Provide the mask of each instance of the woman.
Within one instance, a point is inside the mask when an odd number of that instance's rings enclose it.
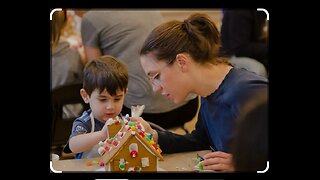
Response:
[[[51,84],[51,90],[54,90],[63,86],[74,84],[82,83],[82,79],[83,77],[82,73],[84,65],[82,63],[80,54],[77,49],[71,47],[67,41],[61,39],[61,35],[66,27],[68,19],[67,18],[67,12],[65,9],[62,11],[56,11],[53,15],[51,23]],[[81,104],[69,104],[63,107],[63,118],[71,118],[79,116],[83,110]]]
[[[164,96],[176,103],[183,101],[189,94],[196,94],[201,96],[201,105],[196,128],[191,134],[183,135],[179,135],[164,131],[155,131],[141,118],[136,119],[144,123],[146,131],[154,134],[154,139],[157,140],[164,153],[170,153],[208,149],[211,147],[217,151],[206,154],[202,163],[205,170],[233,171],[232,156],[230,153],[230,146],[233,139],[233,133],[236,120],[243,108],[242,104],[249,100],[252,94],[259,90],[268,88],[268,80],[264,77],[258,75],[243,69],[234,68],[226,59],[219,57],[218,53],[220,46],[220,35],[216,26],[210,18],[205,14],[192,14],[189,18],[182,22],[178,21],[171,21],[162,24],[157,27],[150,33],[141,49],[140,58],[144,71],[148,76],[153,86],[153,90],[160,93]]]

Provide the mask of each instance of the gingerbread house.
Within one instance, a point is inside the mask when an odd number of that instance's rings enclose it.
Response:
[[[158,161],[163,159],[162,152],[159,146],[154,141],[151,134],[145,133],[142,125],[138,123],[128,121],[120,130],[114,137],[106,139],[104,142],[100,142],[99,153],[101,157],[100,161],[104,162],[106,171],[117,172],[132,172],[157,171],[158,167]]]
[[[123,118],[119,118],[117,115],[115,118],[111,118],[106,121],[106,125],[107,123],[109,137],[114,137],[120,130],[124,125],[124,123],[125,123]]]

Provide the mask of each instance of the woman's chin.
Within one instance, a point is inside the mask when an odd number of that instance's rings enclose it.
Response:
[[[172,101],[176,104],[179,104],[183,102],[183,100],[178,99],[174,98],[170,100]]]

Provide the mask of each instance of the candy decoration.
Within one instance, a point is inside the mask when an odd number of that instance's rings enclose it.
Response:
[[[129,169],[128,167],[128,172],[133,172],[134,171],[134,167],[130,167]]]
[[[105,148],[101,146],[101,147],[98,148],[98,152],[101,156],[106,152]]]
[[[129,122],[130,120],[129,114],[126,114],[125,119],[127,119]]]
[[[158,146],[156,144],[152,144],[152,145],[156,151],[157,149],[158,151]]]
[[[125,167],[125,164],[119,164],[119,169],[122,171],[124,171]]]
[[[136,130],[136,127],[135,126],[131,126],[131,130],[134,131]]]
[[[127,124],[130,126],[135,126],[137,124],[135,122],[131,122],[131,121]]]
[[[94,161],[89,161],[84,164],[87,166],[98,165],[102,167],[102,166],[106,165],[102,162],[100,162],[96,160],[92,160]]]
[[[150,140],[149,142],[151,145],[155,144],[153,140]]]
[[[109,139],[108,139],[105,141],[109,144],[112,144],[112,141]]]
[[[141,171],[141,167],[139,166],[134,166],[134,171],[139,172]]]
[[[201,158],[197,158],[196,160],[196,164],[199,164],[201,160],[199,159]]]
[[[133,158],[137,157],[138,156],[138,152],[134,150],[133,150],[130,152],[130,156]]]
[[[109,146],[105,146],[104,148],[106,152],[110,151],[111,148]]]
[[[93,164],[97,165],[99,162],[97,160],[93,160],[92,163]]]
[[[114,140],[113,143],[114,146],[116,146],[120,143],[119,142],[118,140]]]
[[[124,135],[124,132],[118,132],[118,135],[121,139]]]
[[[121,117],[119,120],[119,121],[121,124],[125,122],[124,121]]]
[[[202,164],[200,162],[199,164],[199,170],[204,170],[204,168]]]
[[[86,161],[86,166],[92,166],[92,162],[88,161],[87,163]]]
[[[139,132],[139,134],[141,137],[145,137],[144,133],[143,132]]]
[[[132,128],[128,125],[125,125],[125,129],[128,131]]]

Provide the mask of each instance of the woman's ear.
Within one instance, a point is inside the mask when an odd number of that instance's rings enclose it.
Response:
[[[80,94],[82,98],[86,104],[89,103],[89,96],[83,88],[80,90]]]
[[[185,54],[180,53],[176,55],[176,60],[178,65],[183,72],[185,72],[187,70],[188,58]]]

